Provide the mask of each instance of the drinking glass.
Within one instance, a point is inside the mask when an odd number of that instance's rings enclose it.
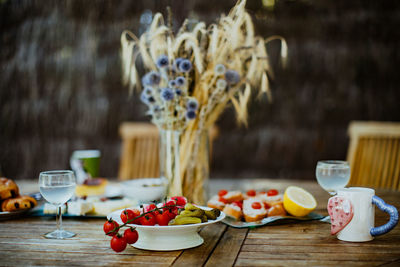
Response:
[[[57,213],[56,218],[57,226],[57,230],[45,234],[43,237],[51,239],[61,239],[70,238],[76,235],[76,234],[62,229],[62,214],[61,209],[62,205],[68,201],[74,194],[76,185],[76,179],[73,172],[68,170],[58,170],[56,171],[49,171],[41,172],[39,178],[39,186],[41,195],[50,203],[57,206]]]
[[[335,195],[338,189],[344,188],[348,183],[350,179],[350,167],[347,161],[331,160],[325,160],[323,161],[318,161],[316,169],[316,177],[318,182],[321,187],[332,195]]]

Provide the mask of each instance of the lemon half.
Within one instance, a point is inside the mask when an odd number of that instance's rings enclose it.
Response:
[[[283,199],[284,208],[285,208],[287,212],[296,217],[301,217],[305,216],[311,212],[316,208],[317,204],[315,199],[312,194],[301,188],[296,186],[289,186],[285,191]]]

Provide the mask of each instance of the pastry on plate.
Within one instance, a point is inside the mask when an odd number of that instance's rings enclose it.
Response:
[[[266,217],[268,212],[265,208],[262,200],[254,197],[253,198],[249,198],[244,200],[243,203],[243,211],[244,217],[246,222],[254,222],[259,221]]]
[[[283,195],[281,194],[276,195],[272,196],[268,196],[267,193],[261,193],[256,196],[265,203],[266,203],[270,206],[272,206],[279,203],[283,203]]]
[[[243,201],[244,198],[242,193],[239,191],[230,191],[225,194],[226,195],[220,196],[226,201],[224,202],[229,203]]]
[[[276,203],[278,204],[274,204],[271,208],[268,209],[268,217],[273,216],[285,216],[286,214],[286,210],[284,208],[283,203]]]
[[[15,182],[10,179],[3,177],[1,177],[0,180],[0,200],[2,200],[10,198],[14,198],[18,196],[19,194],[19,189]]]
[[[243,216],[243,213],[241,207],[235,203],[231,203],[233,204],[228,204],[224,207],[223,212],[228,216],[233,218],[237,220],[241,220]]]
[[[14,198],[10,198],[3,201],[1,205],[2,211],[6,211],[10,212],[28,209],[33,207],[37,205],[37,201],[32,197],[28,196],[21,196]]]
[[[85,180],[83,184],[79,185],[76,186],[76,192],[75,192],[78,197],[93,196],[104,195],[107,183],[107,180],[104,178],[89,178]]]
[[[207,202],[207,206],[211,208],[215,208],[220,210],[222,211],[224,209],[225,205],[225,203],[221,201],[219,196],[217,195],[215,196],[214,196]]]

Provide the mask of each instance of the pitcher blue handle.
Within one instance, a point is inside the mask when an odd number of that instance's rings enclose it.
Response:
[[[375,227],[373,227],[370,231],[371,236],[376,236],[384,234],[388,232],[394,228],[397,224],[399,219],[399,215],[397,210],[394,206],[387,204],[380,198],[376,196],[372,196],[372,204],[374,204],[381,210],[389,214],[390,216],[390,221],[385,224],[381,226]]]

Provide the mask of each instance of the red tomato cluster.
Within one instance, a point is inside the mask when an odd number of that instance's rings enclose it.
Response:
[[[265,194],[266,193],[268,197],[269,196],[274,196],[279,194],[278,190],[274,189],[271,189],[266,192],[266,191],[260,191],[259,193]],[[247,195],[252,197],[256,196],[256,191],[252,189],[247,191]]]
[[[125,230],[123,236],[118,233],[120,228],[126,224],[132,224],[152,226],[157,224],[161,226],[167,226],[169,222],[177,216],[180,208],[184,208],[187,203],[186,197],[177,196],[171,198],[166,202],[162,204],[160,208],[153,204],[144,205],[142,211],[135,209],[126,209],[121,212],[120,217],[124,225],[119,226],[119,224],[111,219],[105,222],[103,226],[103,230],[106,235],[113,236],[110,243],[111,248],[116,252],[120,252],[124,250],[128,244],[134,244],[138,239],[138,234],[136,230],[131,227]]]
[[[223,189],[218,192],[218,194],[219,198],[217,199],[221,202],[226,203],[224,204],[230,203],[223,197],[228,194],[228,191],[224,189]],[[263,194],[267,194],[267,196],[275,196],[279,194],[278,190],[274,189],[271,189],[267,191],[261,191],[258,193]],[[246,191],[247,196],[251,197],[255,197],[257,195],[257,191],[253,189]],[[241,201],[235,201],[230,204],[236,205],[242,209],[243,207],[243,202]],[[256,202],[252,204],[252,207],[255,209],[261,209],[261,203],[257,202]],[[270,208],[269,204],[265,203],[263,203],[263,204],[266,210]]]

